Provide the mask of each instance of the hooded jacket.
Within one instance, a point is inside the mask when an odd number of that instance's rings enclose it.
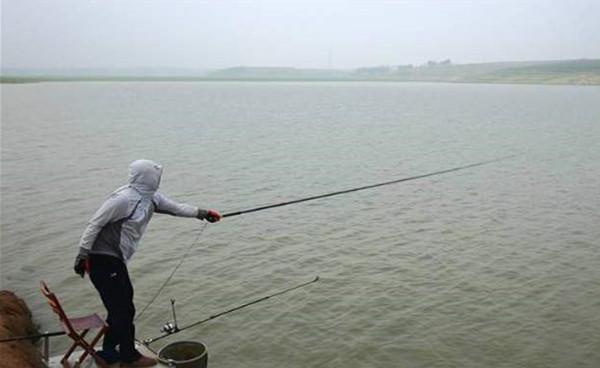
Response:
[[[116,257],[127,263],[136,250],[139,241],[142,237],[150,220],[155,212],[169,214],[174,216],[206,218],[207,211],[190,205],[177,203],[158,191],[163,168],[158,164],[149,160],[137,160],[129,165],[129,184],[122,187],[113,192],[91,218],[81,238],[80,245],[81,251],[85,253],[107,255]]]

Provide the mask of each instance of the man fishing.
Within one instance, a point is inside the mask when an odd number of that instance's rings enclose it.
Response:
[[[118,189],[110,195],[89,221],[80,241],[79,250],[74,267],[75,272],[82,277],[88,271],[91,281],[97,290],[108,313],[107,320],[109,327],[103,342],[103,350],[97,353],[108,365],[121,361],[121,367],[148,367],[157,364],[156,359],[144,356],[135,349],[134,342],[135,337],[133,291],[126,264],[136,250],[138,243],[154,213],[162,213],[183,217],[193,217],[213,223],[219,221],[222,216],[216,211],[203,209],[186,204],[177,203],[158,191],[163,168],[151,160],[137,160],[129,165],[129,184]]]

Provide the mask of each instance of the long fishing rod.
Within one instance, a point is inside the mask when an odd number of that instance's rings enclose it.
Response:
[[[292,291],[309,285],[318,281],[319,281],[319,276],[316,276],[313,280],[300,284],[278,292],[270,295],[265,296],[219,313],[202,320],[193,323],[180,328],[175,324],[172,328],[166,331],[163,334],[153,338],[143,340],[144,345],[148,345],[164,338],[171,335],[188,329],[199,325],[221,316],[225,315],[252,305],[266,300]]]
[[[440,175],[485,165],[515,157],[517,155],[511,155],[494,159],[452,168],[424,174],[398,179],[380,183],[327,193],[289,201],[285,202],[248,209],[223,214],[222,217],[231,217],[240,215],[289,205],[309,201],[355,192],[393,184],[420,179],[433,176]]]
[[[485,165],[515,157],[517,155],[512,155],[461,166],[419,175],[364,186],[343,190],[317,195],[299,199],[268,205],[222,214],[222,218],[235,216],[299,203],[314,200],[365,190],[388,185],[440,175],[458,171]],[[186,327],[179,329],[176,324],[174,326],[167,324],[165,330],[165,334],[152,339],[143,340],[146,345],[163,338],[169,335],[200,324],[212,319],[267,299],[273,296],[279,295],[318,280],[318,275],[317,278],[309,283],[303,284],[285,291],[265,297],[213,316]],[[192,247],[196,242],[204,229],[202,229],[196,239],[188,249],[186,253],[156,294],[143,309],[136,319],[140,317],[156,299],[177,270],[181,265]]]

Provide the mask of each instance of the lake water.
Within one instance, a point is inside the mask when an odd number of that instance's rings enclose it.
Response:
[[[180,326],[320,276],[321,281],[219,318],[156,343],[155,348],[180,339],[201,340],[208,346],[210,367],[561,367],[600,367],[600,87],[398,83],[54,83],[2,85],[1,165],[1,288],[14,290],[27,301],[43,330],[57,331],[59,325],[39,294],[38,280],[45,279],[72,315],[104,310],[92,284],[74,275],[72,265],[86,221],[112,190],[126,182],[128,165],[133,159],[150,158],[165,166],[161,190],[176,200],[227,212],[436,171],[513,154],[515,158],[449,174],[226,219],[208,227],[194,244],[202,225],[198,220],[156,215],[129,266],[139,310],[149,301],[192,243],[193,248],[165,290],[137,322],[138,338],[153,337],[170,317],[170,299],[175,298]],[[54,354],[66,348],[65,338],[53,339]]]

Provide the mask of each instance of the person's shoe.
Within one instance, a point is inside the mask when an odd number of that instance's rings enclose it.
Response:
[[[147,357],[142,355],[136,360],[132,362],[123,362],[121,363],[121,367],[123,368],[127,367],[128,368],[149,367],[154,366],[157,364],[157,360],[153,358]]]
[[[97,367],[107,367],[111,366],[100,356],[96,355],[92,356],[92,357]],[[67,366],[65,365],[63,364],[63,366]]]
[[[115,350],[101,350],[96,352],[96,354],[105,364],[110,365],[117,363],[120,359],[119,352]]]

